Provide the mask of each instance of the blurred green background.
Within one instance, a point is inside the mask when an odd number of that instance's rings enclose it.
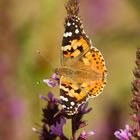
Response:
[[[0,0],[0,79],[0,140],[38,140],[38,136],[32,132],[32,127],[36,127],[36,123],[41,125],[41,109],[46,104],[37,97],[40,95],[47,95],[48,91],[52,91],[56,97],[59,97],[59,92],[58,87],[52,89],[40,81],[43,79],[50,77],[53,72],[53,68],[51,66],[42,56],[36,52],[39,51],[48,59],[50,63],[56,67],[60,66],[60,50],[63,32],[64,32],[64,28],[63,24],[66,13],[64,5],[67,0]],[[124,128],[125,124],[129,122],[129,115],[131,111],[129,105],[131,97],[131,82],[133,79],[132,71],[135,66],[135,55],[136,49],[139,45],[140,41],[140,0],[80,0],[80,15],[83,21],[84,27],[86,32],[93,42],[93,45],[97,47],[102,53],[105,59],[108,72],[107,81],[107,85],[101,95],[97,98],[89,101],[89,106],[94,108],[85,118],[89,124],[86,128],[86,132],[92,129],[96,131],[96,135],[90,139],[101,140],[99,139],[108,140],[115,140],[113,134],[116,129],[120,128]],[[67,135],[70,136],[70,123],[64,130]]]

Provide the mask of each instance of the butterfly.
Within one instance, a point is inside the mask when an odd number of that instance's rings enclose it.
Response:
[[[93,46],[91,41],[85,33],[83,27],[82,21],[81,21],[80,17],[74,15],[66,18],[65,25],[65,31],[63,35],[62,45],[61,50],[61,67],[56,69],[56,74],[57,72],[60,76],[60,100],[63,108],[68,115],[72,115],[76,114],[79,106],[84,103],[90,98],[91,98],[95,97],[101,93],[106,83],[106,79],[107,71],[105,66],[105,62],[103,57],[99,50]]]

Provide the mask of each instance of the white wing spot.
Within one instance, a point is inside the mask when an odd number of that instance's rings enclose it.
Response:
[[[67,102],[68,100],[68,98],[63,97],[65,96],[60,96],[60,99]]]
[[[68,21],[67,26],[70,26],[72,24],[69,22]]]
[[[76,104],[73,102],[69,103],[73,106]]]
[[[72,32],[66,32],[66,34],[65,32],[63,36],[66,37],[70,36],[71,37],[72,36]]]
[[[76,28],[75,33],[78,34],[79,32],[78,28],[77,30]]]
[[[64,100],[64,97],[62,96],[59,97],[61,98],[59,99]]]
[[[64,32],[63,36],[66,37],[66,34]]]
[[[68,98],[63,99],[67,102],[68,102]]]
[[[69,32],[69,36],[71,37],[72,36],[72,32]]]
[[[65,37],[67,37],[69,33],[67,31],[65,34]]]
[[[66,106],[64,105],[61,106],[64,108],[66,108]]]

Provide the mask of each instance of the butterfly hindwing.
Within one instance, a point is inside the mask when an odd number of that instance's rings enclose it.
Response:
[[[86,82],[84,81],[81,86],[82,86],[84,90],[88,93],[90,97],[94,97],[98,95],[102,92],[104,85],[105,87],[106,81],[106,77],[107,71],[105,67],[105,63],[104,59],[102,55],[98,50],[99,49],[93,48],[85,54],[82,58],[79,59],[82,60],[84,65],[86,66],[84,67],[88,67],[88,70],[86,71],[91,70],[93,72],[98,73],[95,75],[98,75],[98,78],[95,79],[91,74],[91,78],[89,78]]]
[[[60,80],[61,81],[60,86],[60,98],[62,106],[65,110],[65,111],[68,115],[72,115],[78,112],[77,111],[77,110],[79,106],[85,102],[88,98],[87,94],[84,92],[82,90],[76,83],[69,78],[67,77],[62,76]]]
[[[94,47],[91,49],[87,52],[81,57],[75,60],[74,59],[72,64],[71,62],[70,68],[71,67],[76,70],[77,74],[76,74],[73,76],[72,74],[71,77],[89,96],[90,97],[94,97],[100,94],[103,89],[106,83],[106,77],[107,71],[105,67],[105,62],[103,57],[101,53]]]

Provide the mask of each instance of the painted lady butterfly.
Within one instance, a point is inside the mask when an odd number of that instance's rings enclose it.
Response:
[[[81,20],[78,16],[73,16],[68,17],[65,22],[65,31],[63,37],[61,52],[61,67],[56,69],[56,74],[57,72],[60,76],[60,99],[63,107],[65,111],[68,115],[73,115],[77,113],[77,110],[80,105],[84,103],[90,98],[95,97],[101,93],[106,83],[106,79],[107,71],[106,69],[104,60],[102,55],[98,49],[92,46],[92,44],[87,35],[85,34]]]

